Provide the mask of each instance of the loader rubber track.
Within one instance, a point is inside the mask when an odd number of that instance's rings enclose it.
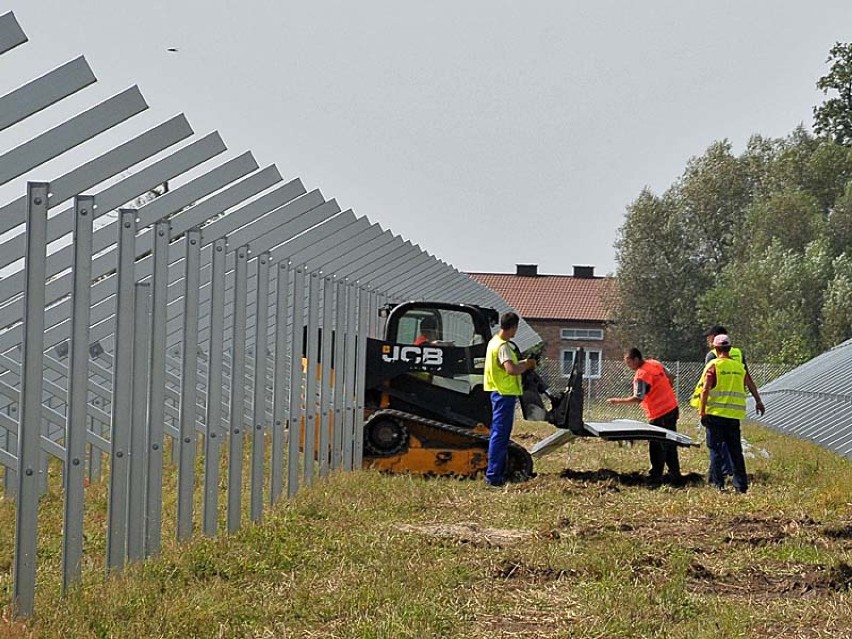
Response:
[[[365,423],[365,432],[371,423],[387,418],[397,420],[402,426],[409,438],[413,436],[427,449],[432,448],[444,450],[451,449],[461,451],[480,450],[486,459],[489,442],[489,436],[474,432],[470,429],[430,419],[395,409],[379,409],[369,415]],[[508,480],[514,482],[526,481],[534,476],[532,458],[525,448],[510,440],[509,445],[508,467],[506,474]],[[480,468],[466,473],[454,473],[459,477],[473,478],[485,470]],[[381,453],[368,452],[365,445],[365,458],[370,457],[381,460]],[[426,474],[444,475],[440,472],[431,473]],[[404,450],[400,455],[405,456]]]

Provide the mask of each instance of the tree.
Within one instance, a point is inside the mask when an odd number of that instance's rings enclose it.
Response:
[[[754,360],[796,364],[814,356],[852,332],[852,275],[839,256],[852,257],[852,137],[847,147],[827,137],[817,137],[800,125],[784,138],[773,139],[753,135],[742,155],[734,155],[727,140],[712,143],[702,156],[691,158],[682,176],[659,198],[646,189],[629,207],[616,244],[619,290],[615,316],[624,344],[636,344],[659,357],[689,359],[701,356],[703,327],[719,323],[729,326]]]
[[[838,256],[845,252],[852,254],[852,181],[850,181],[845,191],[835,202],[827,217],[827,233],[832,249],[833,255]]]
[[[761,255],[773,241],[778,241],[781,247],[802,253],[809,243],[824,235],[825,219],[815,198],[808,193],[788,188],[754,202],[748,211],[746,233],[742,236],[749,247],[747,253]]]
[[[837,42],[830,50],[826,63],[832,63],[829,72],[817,81],[816,85],[826,96],[831,91],[837,92],[837,96],[826,100],[819,106],[814,108],[814,129],[817,134],[830,136],[839,144],[847,145],[852,143],[852,44]]]
[[[615,308],[615,320],[620,340],[625,345],[637,345],[658,357],[667,359],[696,356],[688,350],[700,342],[700,333],[695,337],[696,326],[690,324],[690,319],[694,313],[694,301],[703,284],[700,271],[689,259],[683,243],[683,235],[677,211],[676,191],[672,189],[661,198],[645,189],[629,207],[624,225],[620,228],[616,243],[618,266],[618,296]]]
[[[838,344],[852,337],[852,258],[844,253],[834,260],[833,265],[834,277],[829,283],[826,289],[821,317],[821,336],[824,347],[829,348]]]
[[[741,262],[733,262],[724,269],[713,288],[700,301],[700,316],[705,323],[722,323],[731,330],[737,342],[746,345],[748,355],[752,360],[776,363],[801,363],[821,352],[823,347],[819,332],[819,319],[827,279],[831,269],[831,261],[824,241],[812,242],[803,253],[783,247],[776,239],[760,254]]]
[[[733,155],[728,140],[713,143],[702,156],[691,159],[682,177],[660,198],[646,189],[628,208],[626,219],[616,243],[620,297],[616,306],[615,318],[624,343],[635,344],[659,357],[670,359],[697,359],[703,352],[702,327],[697,316],[697,302],[712,285],[715,275],[732,258],[734,238],[744,216],[743,211],[751,199],[751,187],[743,163]]]
[[[746,172],[741,161],[732,154],[730,141],[724,140],[713,143],[702,156],[690,160],[684,173],[676,187],[679,201],[679,213],[684,240],[689,249],[689,257],[711,276],[730,261],[735,237],[745,209],[752,199],[752,192]]]

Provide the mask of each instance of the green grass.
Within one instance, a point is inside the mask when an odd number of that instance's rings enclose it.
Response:
[[[0,499],[0,637],[337,637],[341,638],[456,637],[647,637],[695,639],[727,637],[852,637],[852,464],[819,448],[757,427],[746,427],[745,436],[772,457],[746,460],[753,482],[749,494],[721,493],[699,484],[653,490],[632,480],[648,468],[647,445],[623,446],[591,439],[576,442],[537,463],[537,478],[501,491],[487,490],[482,482],[381,475],[373,472],[337,473],[265,514],[262,526],[245,525],[237,534],[176,545],[172,528],[165,531],[162,555],[106,578],[103,569],[106,487],[99,483],[88,488],[86,567],[83,583],[63,598],[60,593],[61,495],[52,476],[52,492],[41,501],[37,615],[25,622],[9,621],[14,508]],[[706,448],[681,451],[683,470],[704,474],[707,465]],[[516,439],[528,447],[552,430],[523,422],[516,426]],[[173,495],[167,495],[164,516],[174,520]]]

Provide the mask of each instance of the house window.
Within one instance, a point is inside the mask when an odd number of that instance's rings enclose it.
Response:
[[[561,339],[566,340],[597,340],[599,341],[604,339],[604,333],[603,329],[566,328],[561,328]]]
[[[585,350],[585,355],[584,378],[599,379],[601,374],[602,350]],[[574,363],[574,357],[578,351],[575,349],[567,349],[561,351],[562,373],[564,377],[569,377],[571,373]]]

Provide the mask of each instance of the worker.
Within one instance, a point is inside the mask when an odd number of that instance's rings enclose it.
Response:
[[[741,349],[736,347],[732,347],[729,354],[731,358],[743,364],[746,373],[745,378],[745,386],[755,401],[755,409],[759,415],[765,414],[765,407],[761,399],[757,388],[750,374],[747,361],[745,355]],[[712,345],[715,337],[719,335],[726,335],[730,337],[729,331],[723,326],[719,325],[715,325],[705,332],[705,336],[709,350],[705,357],[705,365],[717,356],[717,351]],[[693,395],[694,400],[700,395],[702,380],[700,380]]]
[[[638,348],[633,347],[624,354],[624,364],[634,371],[633,386],[633,395],[629,397],[614,397],[607,400],[610,404],[640,404],[651,424],[676,432],[679,413],[678,403],[673,387],[674,376],[658,361],[653,359],[645,359]],[[674,483],[680,483],[682,479],[676,446],[668,442],[649,441],[649,454],[651,466],[649,473],[649,484],[658,485],[662,482],[664,467],[668,466],[668,477]]]
[[[702,424],[706,430],[706,441],[710,456],[709,483],[720,490],[724,488],[725,479],[722,473],[722,444],[726,445],[732,461],[732,484],[737,492],[744,493],[749,489],[741,441],[741,420],[745,418],[746,405],[745,366],[730,356],[732,345],[729,335],[721,334],[715,336],[712,343],[717,355],[706,364],[702,378],[703,384],[699,399],[699,414]],[[760,402],[759,393],[755,400]]]
[[[505,485],[509,441],[511,436],[517,398],[522,394],[522,384],[521,377],[526,371],[535,369],[536,363],[534,359],[527,359],[520,361],[511,341],[517,331],[520,317],[514,312],[505,312],[500,319],[500,329],[489,341],[486,352],[484,376],[484,391],[491,391],[492,416],[485,481],[488,486],[497,487]]]
[[[731,347],[729,354],[730,358],[741,363],[745,369],[745,385],[755,400],[755,409],[759,415],[764,415],[765,407],[761,400],[757,387],[750,375],[745,355],[741,349],[736,347]],[[705,332],[705,336],[708,349],[705,359],[705,365],[716,357],[717,353],[713,346],[713,339],[719,335],[731,335],[725,326],[713,325]],[[733,469],[731,458],[726,446],[723,442],[720,448],[722,476],[732,477]],[[697,409],[703,384],[703,372],[693,392],[690,404]]]
[[[429,316],[421,320],[420,325],[420,335],[415,340],[414,344],[418,346],[434,342],[437,338],[437,323],[435,317]]]

